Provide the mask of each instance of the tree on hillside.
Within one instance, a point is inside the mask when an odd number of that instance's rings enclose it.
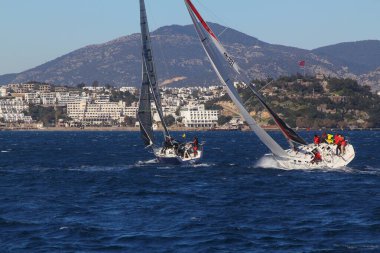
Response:
[[[83,89],[84,86],[85,88],[86,84],[82,82],[82,83],[77,84],[77,88],[79,89]]]
[[[95,87],[99,87],[99,83],[96,79],[94,82],[93,80],[92,87],[97,88]]]
[[[170,126],[174,124],[175,122],[175,118],[171,115],[166,116],[164,117],[165,123],[168,125],[166,126]]]
[[[228,116],[220,115],[218,118],[218,125],[221,126],[229,122],[232,118],[232,116]]]

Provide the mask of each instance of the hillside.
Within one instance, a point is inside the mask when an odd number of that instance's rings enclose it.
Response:
[[[249,76],[256,79],[265,79],[269,76],[275,78],[300,72],[298,60],[306,60],[306,74],[322,73],[328,76],[347,77],[358,79],[362,83],[366,83],[379,88],[379,75],[369,73],[376,70],[375,66],[380,67],[379,58],[375,56],[380,52],[377,48],[380,41],[370,41],[356,42],[352,45],[344,43],[312,50],[308,50],[267,43],[233,29],[224,27],[217,24],[210,24],[217,35],[222,33],[220,38],[225,47],[236,59],[242,68],[246,69]],[[132,34],[102,44],[86,46],[29,70],[19,73],[0,76],[0,83],[5,84],[11,82],[25,82],[31,80],[73,86],[83,82],[89,84],[96,80],[103,84],[110,84],[116,86],[138,86],[141,79],[140,34]],[[218,83],[216,76],[212,70],[210,65],[196,35],[192,25],[181,26],[177,25],[161,27],[152,33],[152,41],[159,82],[178,86],[187,85],[207,85]],[[346,53],[351,51],[356,51],[351,54]]]
[[[318,48],[311,51],[315,53],[328,59],[332,62],[348,66],[348,71],[358,75],[365,74],[371,71],[373,71],[380,66],[380,41],[374,40],[366,40],[368,41],[349,42],[341,43],[334,45]]]

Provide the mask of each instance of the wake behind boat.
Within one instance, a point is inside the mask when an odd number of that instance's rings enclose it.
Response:
[[[140,0],[140,21],[142,44],[142,81],[139,102],[139,106],[137,114],[137,118],[140,125],[140,130],[142,138],[146,147],[152,149],[154,154],[159,162],[172,164],[195,163],[199,162],[203,155],[203,145],[198,143],[198,139],[195,137],[192,143],[181,143],[172,138],[171,136],[164,118],[158,85],[152,50],[149,30],[145,6],[144,0]],[[152,110],[151,106],[152,100],[156,108],[159,117],[161,121],[164,132],[164,139],[165,139],[163,147],[157,147],[154,136],[153,127]]]
[[[351,144],[346,144],[344,152],[340,153],[336,150],[340,143],[331,144],[325,143],[319,144],[309,144],[281,119],[268,105],[255,88],[242,73],[243,71],[238,65],[231,55],[227,52],[215,34],[202,17],[191,1],[192,0],[184,0],[198,36],[215,72],[223,85],[227,88],[227,92],[248,125],[252,131],[254,131],[261,141],[269,148],[279,165],[285,168],[334,168],[346,166],[355,158],[355,151]],[[259,101],[262,106],[268,111],[275,122],[290,145],[290,149],[285,150],[263,129],[256,122],[245,108],[238,92],[234,86],[234,76],[237,76],[238,81],[246,83],[254,95]]]

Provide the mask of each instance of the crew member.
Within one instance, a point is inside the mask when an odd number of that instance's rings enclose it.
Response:
[[[342,137],[340,134],[336,134],[334,137],[334,144],[337,145],[336,150],[336,155],[340,155],[341,151],[341,147]]]
[[[161,153],[163,153],[168,149],[172,147],[173,147],[173,145],[172,138],[168,136],[166,136],[165,139],[163,147],[161,151]]]
[[[327,143],[327,135],[325,131],[324,131],[321,136],[321,143],[324,142],[322,143]]]
[[[320,163],[318,162],[322,161],[322,157],[320,153],[317,149],[313,150],[312,152],[314,155],[314,157],[312,161],[310,162],[313,163]]]
[[[314,143],[315,145],[319,145],[321,141],[319,135],[314,135]]]
[[[328,144],[332,144],[333,142],[333,135],[331,134],[327,134],[327,138],[326,141]]]
[[[194,152],[194,156],[197,156],[197,152],[199,145],[198,140],[199,139],[195,136],[193,140],[193,144],[192,142]]]

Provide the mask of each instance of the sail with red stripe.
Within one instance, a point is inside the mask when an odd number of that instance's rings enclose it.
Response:
[[[199,13],[194,11],[195,9],[190,0],[184,0],[197,33],[201,41],[203,47],[212,65],[215,72],[220,80],[227,88],[227,92],[248,125],[256,134],[259,138],[272,152],[276,157],[286,157],[287,155],[280,145],[276,142],[273,139],[266,131],[262,129],[250,115],[248,111],[244,107],[237,90],[235,89],[232,78],[229,74],[227,64],[234,69],[238,69],[236,62],[228,62],[226,55],[229,56],[226,51],[213,34],[215,35],[210,28],[206,29],[204,19],[198,19]]]
[[[185,0],[185,2],[191,17],[196,28],[197,32],[206,51],[207,53],[207,49],[206,47],[210,47],[210,44],[222,55],[224,59],[228,64],[239,76],[241,80],[246,83],[251,83],[240,73],[242,72],[240,68],[232,56],[230,56],[219,41],[215,34],[203,19],[198,11],[192,3],[191,0]],[[292,144],[292,142],[305,145],[307,143],[279,117],[266,103],[259,93],[250,85],[250,88],[254,94],[259,100],[262,105],[267,109],[274,120],[287,140]],[[199,31],[204,31],[202,36]],[[207,43],[207,37],[210,43]],[[210,58],[211,62],[214,61]]]

